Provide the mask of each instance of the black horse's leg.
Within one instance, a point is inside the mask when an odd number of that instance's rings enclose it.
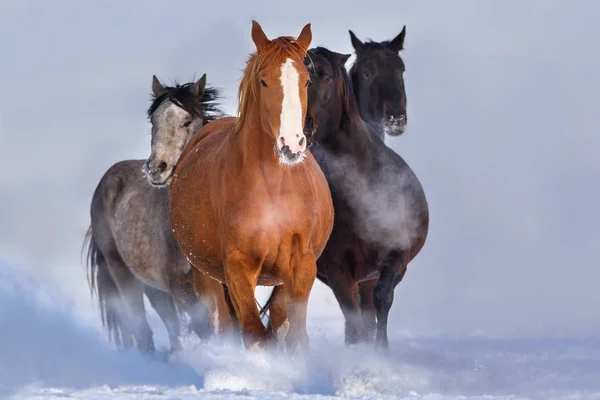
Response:
[[[330,262],[327,266],[327,281],[335,296],[341,309],[345,319],[345,341],[346,345],[355,344],[365,339],[365,331],[362,319],[360,313],[360,299],[357,282],[351,276],[348,269],[340,265]]]
[[[388,317],[390,309],[393,303],[394,295],[394,289],[396,285],[402,278],[406,272],[407,264],[402,258],[402,253],[392,252],[382,263],[382,270],[379,281],[374,291],[374,299],[377,316],[376,346],[387,349],[389,345],[387,330]]]
[[[366,341],[371,342],[373,341],[376,331],[376,310],[374,300],[374,291],[379,279],[372,279],[372,280],[360,282],[359,285],[360,303],[361,315],[365,329],[365,337]]]
[[[181,324],[178,312],[172,297],[168,293],[150,286],[146,285],[144,290],[149,301],[165,325],[169,336],[170,346],[170,352],[175,353],[181,350],[181,345],[179,337],[181,333]]]

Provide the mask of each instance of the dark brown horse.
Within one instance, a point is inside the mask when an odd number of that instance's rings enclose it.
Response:
[[[131,347],[134,340],[140,351],[152,353],[154,349],[153,334],[146,319],[143,298],[144,293],[165,324],[169,335],[172,351],[179,349],[180,322],[176,304],[191,317],[190,328],[203,339],[211,335],[211,323],[217,332],[228,330],[231,320],[228,314],[216,312],[215,302],[224,304],[224,293],[219,283],[207,277],[198,277],[194,283],[191,268],[173,235],[168,216],[168,187],[161,188],[176,163],[184,146],[201,126],[223,115],[217,106],[218,94],[215,88],[205,87],[207,77],[203,75],[198,81],[180,85],[164,86],[154,76],[152,84],[153,97],[148,113],[152,126],[151,157],[147,160],[126,160],[116,163],[106,171],[97,186],[91,202],[91,225],[86,236],[90,289],[97,292],[103,324],[118,347]],[[209,316],[194,291],[194,286],[201,289],[200,297],[212,311]]]
[[[326,176],[330,186],[335,210],[334,228],[326,247],[318,262],[318,278],[333,290],[346,320],[346,343],[351,344],[363,341],[371,341],[374,335],[379,346],[388,347],[387,324],[389,311],[392,305],[395,287],[403,278],[409,262],[419,253],[427,237],[429,222],[428,206],[423,189],[414,173],[402,158],[384,144],[383,140],[363,123],[344,64],[350,56],[337,53],[318,47],[309,51],[306,60],[312,83],[308,92],[309,96],[306,129],[313,142],[312,151]]]
[[[246,348],[264,349],[270,336],[261,320],[254,296],[255,285],[277,286],[271,306],[271,322],[275,330],[285,338],[288,351],[307,346],[306,315],[308,298],[316,276],[316,261],[323,251],[333,226],[333,209],[331,196],[326,179],[314,158],[307,150],[303,128],[306,112],[309,75],[303,61],[312,38],[310,24],[304,27],[298,38],[284,36],[269,40],[258,23],[252,21],[252,39],[258,50],[248,58],[239,89],[239,118],[226,117],[206,125],[186,147],[175,170],[170,186],[170,218],[177,240],[195,268],[222,282],[227,286],[235,313],[241,324]]]
[[[406,26],[393,40],[378,42],[369,41],[365,42],[360,41],[352,31],[348,31],[356,54],[356,59],[349,72],[350,77],[360,113],[364,121],[384,139],[386,134],[393,136],[400,136],[404,131],[407,124],[407,100],[404,81],[405,64],[398,52],[403,51],[406,31]]]

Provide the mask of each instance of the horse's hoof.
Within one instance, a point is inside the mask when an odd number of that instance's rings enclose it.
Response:
[[[377,339],[375,343],[375,345],[376,349],[384,353],[388,351],[389,349],[389,341],[386,339]]]

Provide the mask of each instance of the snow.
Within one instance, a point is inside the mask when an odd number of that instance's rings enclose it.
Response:
[[[0,264],[0,398],[29,399],[219,399],[301,399],[388,398],[417,400],[476,399],[540,399],[549,400],[600,399],[600,338],[546,339],[548,340],[429,337],[411,337],[392,332],[391,348],[388,354],[373,351],[369,346],[346,347],[343,343],[343,322],[339,313],[325,310],[310,313],[311,352],[293,360],[282,354],[259,355],[243,351],[240,347],[213,341],[205,345],[191,336],[183,339],[184,352],[167,360],[145,360],[135,350],[119,352],[112,348],[98,328],[82,322],[81,309],[49,286],[36,281],[23,271]],[[149,313],[158,347],[165,359],[168,342],[159,322]]]

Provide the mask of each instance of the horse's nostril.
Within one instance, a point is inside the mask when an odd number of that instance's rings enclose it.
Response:
[[[305,137],[302,137],[299,143],[300,146],[302,147],[304,143]]]
[[[159,164],[158,169],[159,170],[161,174],[162,173],[166,170],[167,166],[166,162],[163,161]]]

